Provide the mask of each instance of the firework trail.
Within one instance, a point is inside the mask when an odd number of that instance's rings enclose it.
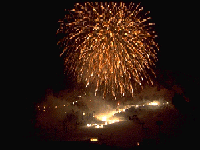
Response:
[[[70,10],[70,14],[65,16],[64,20],[60,20],[60,27],[57,32],[57,34],[61,33],[65,35],[58,43],[64,51],[61,54],[65,59],[66,70],[74,73],[77,78],[78,82],[83,82],[87,87],[92,84],[95,88],[95,97],[97,91],[102,90],[104,98],[107,93],[111,93],[115,98],[118,93],[124,96],[125,93],[130,93],[133,95],[134,88],[138,86],[142,87],[143,83],[153,84],[150,74],[156,76],[152,68],[157,60],[156,53],[159,50],[158,45],[154,40],[157,36],[152,29],[153,23],[149,23],[150,17],[146,17],[150,12],[144,13],[143,8],[140,4],[136,5],[132,2],[128,7],[123,3],[113,3],[115,2],[107,3],[99,2],[92,3],[88,2],[83,4],[76,3],[74,9]]]

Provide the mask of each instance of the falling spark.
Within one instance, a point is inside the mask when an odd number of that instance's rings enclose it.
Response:
[[[157,36],[151,26],[155,24],[148,21],[152,17],[148,17],[149,11],[146,13],[143,12],[143,7],[140,7],[140,4],[136,5],[131,2],[128,8],[124,2],[116,3],[112,2],[108,3],[98,2],[93,3],[87,2],[82,5],[78,3],[75,4],[75,8],[70,11],[70,15],[66,15],[64,19],[59,21],[60,23],[60,27],[57,32],[57,34],[61,33],[66,35],[58,43],[63,50],[60,56],[64,56],[65,60],[66,72],[72,72],[77,78],[77,82],[84,82],[86,88],[93,84],[95,87],[95,97],[96,95],[96,91],[103,89],[103,97],[105,97],[107,93],[112,93],[116,101],[116,94],[119,93],[124,96],[124,93],[132,93],[133,97],[133,89],[139,87],[143,87],[144,82],[153,84],[151,73],[155,78],[155,73],[152,68],[157,60],[156,53],[159,50],[158,45],[154,40]]]

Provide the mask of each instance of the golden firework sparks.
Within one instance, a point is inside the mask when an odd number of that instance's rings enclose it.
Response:
[[[83,4],[76,3],[74,9],[71,10],[69,15],[66,15],[64,19],[60,21],[60,27],[56,33],[65,33],[64,38],[59,41],[58,44],[63,47],[63,51],[60,56],[64,55],[66,70],[73,72],[77,77],[78,82],[84,82],[87,88],[91,83],[95,85],[95,97],[97,91],[100,90],[100,86],[103,87],[104,97],[107,93],[111,93],[116,98],[116,93],[120,93],[123,95],[128,92],[133,94],[134,88],[138,85],[142,87],[143,83],[145,82],[153,84],[149,71],[150,70],[151,74],[156,75],[155,74],[152,68],[157,60],[156,53],[159,50],[158,45],[154,40],[157,36],[151,26],[155,24],[149,22],[150,17],[148,17],[149,11],[144,13],[143,8],[140,4],[136,5],[132,3],[127,7],[125,3],[121,2],[119,4],[112,2],[108,3],[98,2],[93,3],[87,2]]]

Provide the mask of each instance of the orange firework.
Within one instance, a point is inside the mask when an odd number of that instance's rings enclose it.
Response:
[[[157,36],[151,27],[155,23],[149,23],[150,16],[148,18],[149,11],[144,14],[143,8],[140,4],[136,5],[132,3],[127,7],[125,3],[116,3],[112,2],[108,3],[98,2],[93,3],[87,2],[83,4],[76,3],[74,9],[70,10],[70,14],[65,16],[64,20],[60,20],[60,27],[57,33],[62,33],[66,35],[57,43],[64,48],[60,56],[64,55],[66,70],[73,72],[77,77],[78,82],[83,82],[87,88],[92,83],[95,87],[95,95],[98,90],[103,90],[103,96],[110,92],[115,98],[117,93],[123,95],[128,92],[133,94],[133,89],[138,85],[142,87],[144,82],[153,84],[150,74],[156,75],[155,74],[152,68],[157,60],[156,53],[159,50],[158,45],[154,40]]]

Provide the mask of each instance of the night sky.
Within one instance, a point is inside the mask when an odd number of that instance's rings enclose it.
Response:
[[[187,88],[199,85],[199,71],[198,62],[199,54],[198,47],[199,41],[197,41],[199,29],[198,26],[198,19],[197,15],[198,11],[197,7],[197,3],[169,2],[158,1],[153,2],[147,1],[149,2],[142,2],[141,5],[146,10],[152,11],[149,16],[151,16],[152,20],[155,24],[154,28],[158,36],[157,41],[160,47],[160,50],[158,56],[157,68],[162,75],[170,71],[177,81],[180,84]],[[24,88],[25,97],[30,101],[35,101],[44,94],[44,89],[51,88],[58,91],[65,87],[63,83],[64,80],[62,60],[59,56],[60,51],[56,44],[56,32],[59,26],[57,22],[58,20],[63,18],[65,14],[64,9],[72,9],[74,4],[70,4],[68,1],[62,2],[63,1],[52,4],[38,4],[27,8],[24,13],[29,14],[29,18],[25,19],[24,25],[27,32],[25,38],[27,50],[26,58],[23,59],[25,65],[30,64],[25,69],[24,77],[27,77]],[[189,87],[184,84],[190,83]]]

